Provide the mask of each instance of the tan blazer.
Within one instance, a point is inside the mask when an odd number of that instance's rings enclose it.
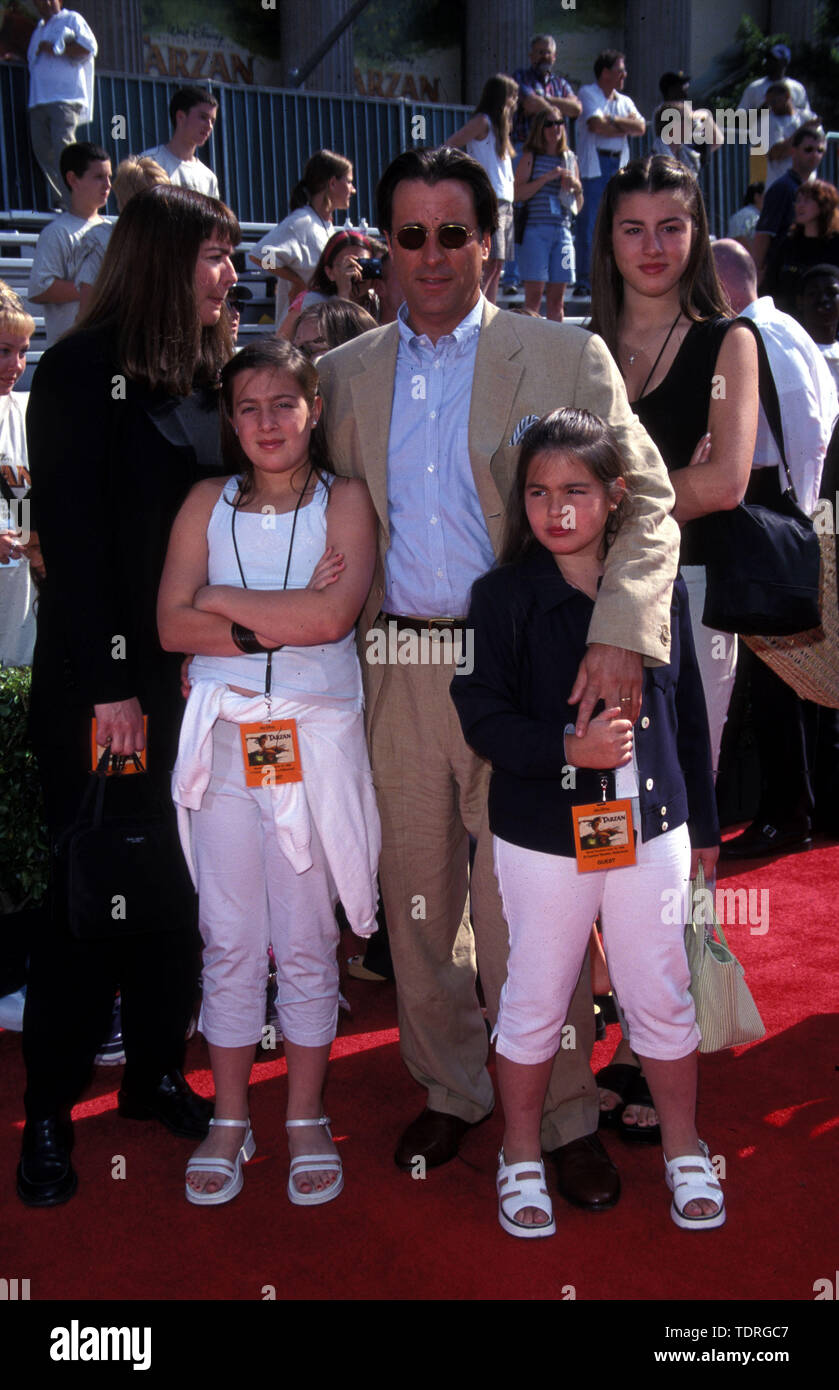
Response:
[[[641,652],[650,665],[668,660],[670,594],[678,563],[679,528],[669,515],[675,497],[662,458],[630,408],[621,376],[601,339],[579,328],[513,314],[485,302],[476,360],[469,419],[469,454],[477,493],[496,555],[501,545],[504,509],[517,463],[519,439],[526,423],[564,405],[587,409],[611,424],[627,462],[627,481],[633,494],[633,507],[610,550],[589,633],[589,640]],[[378,565],[360,623],[361,644],[381,608],[384,595],[384,559],[389,543],[387,496],[387,453],[398,342],[397,324],[389,324],[331,351],[318,361],[329,455],[336,473],[365,479],[380,522]],[[362,662],[368,679],[384,668]],[[368,680],[368,715],[377,691]]]

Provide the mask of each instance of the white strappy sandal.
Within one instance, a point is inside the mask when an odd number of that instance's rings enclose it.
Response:
[[[192,1172],[220,1174],[228,1179],[222,1187],[215,1192],[197,1191],[186,1182],[186,1197],[190,1203],[198,1205],[216,1205],[228,1203],[241,1191],[243,1184],[242,1165],[253,1157],[256,1148],[249,1120],[231,1120],[214,1118],[209,1121],[211,1126],[245,1129],[246,1133],[242,1143],[233,1161],[211,1157],[190,1159],[186,1167],[187,1176]]]
[[[503,1229],[511,1235],[522,1238],[539,1238],[555,1234],[556,1229],[551,1200],[547,1191],[544,1164],[542,1158],[506,1165],[503,1150],[499,1154],[499,1164],[497,1176],[498,1205],[498,1219]],[[537,1208],[548,1216],[549,1220],[541,1225],[531,1225],[518,1222],[506,1211],[507,1206],[513,1212],[529,1207]],[[525,1177],[521,1175],[539,1173],[538,1177]]]
[[[329,1202],[339,1195],[343,1188],[342,1160],[336,1151],[335,1155],[316,1154],[299,1156],[291,1160],[287,1192],[289,1199],[294,1205],[316,1205]],[[310,1172],[337,1170],[337,1176],[327,1187],[318,1190],[314,1189],[308,1193],[303,1193],[294,1185],[294,1179],[297,1173]],[[298,1119],[285,1121],[287,1129],[309,1126],[324,1126],[328,1138],[332,1139],[329,1116],[322,1116],[318,1119]]]
[[[682,1156],[669,1160],[665,1159],[665,1175],[667,1184],[673,1195],[670,1212],[672,1218],[676,1225],[683,1229],[689,1230],[718,1228],[725,1223],[726,1216],[723,1192],[712,1166],[707,1145],[699,1140],[700,1153]],[[709,1216],[689,1217],[684,1215],[684,1207],[693,1200],[712,1200],[717,1206],[717,1210]]]

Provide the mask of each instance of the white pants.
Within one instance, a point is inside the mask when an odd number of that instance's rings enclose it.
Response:
[[[640,1055],[661,1060],[677,1060],[689,1054],[699,1043],[684,940],[683,906],[689,877],[690,851],[687,827],[683,825],[636,846],[636,865],[607,871],[578,873],[576,859],[524,849],[494,836],[495,869],[510,936],[508,975],[502,994],[497,1027],[497,1051],[514,1062],[533,1065],[553,1057],[559,1048],[562,1027],[587,949],[593,922],[599,911],[610,978],[628,1023],[630,1046]]]
[[[316,1047],[333,1041],[337,1025],[339,975],[336,955],[339,932],[334,913],[337,894],[317,832],[312,825],[311,867],[298,874],[281,852],[277,837],[270,788],[248,788],[245,783],[239,726],[219,719],[213,730],[213,771],[199,811],[190,811],[192,847],[199,889],[199,924],[204,943],[203,998],[199,1027],[209,1042],[230,1048],[259,1042],[265,1017],[269,943],[273,945],[278,971],[278,1012],[283,1035],[294,1044]]]
[[[706,566],[685,566],[680,570],[688,591],[690,622],[707,709],[711,747],[712,767],[715,779],[718,772],[721,741],[735,682],[737,661],[737,635],[723,633],[705,626],[702,621],[706,590]]]

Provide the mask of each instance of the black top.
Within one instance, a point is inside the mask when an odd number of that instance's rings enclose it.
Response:
[[[56,700],[84,717],[93,705],[137,697],[149,719],[150,744],[167,760],[173,756],[182,706],[179,690],[179,654],[162,652],[157,633],[156,601],[171,525],[190,487],[201,478],[220,472],[218,418],[211,394],[185,404],[126,379],[117,358],[115,333],[104,326],[73,333],[45,352],[34,374],[27,418],[34,523],[40,537],[46,570],[38,614],[38,635],[33,666],[33,718],[47,720]]]
[[[670,473],[687,466],[698,443],[707,430],[710,401],[717,360],[724,336],[732,320],[719,317],[691,325],[665,378],[658,386],[630,405],[659,450]],[[705,564],[706,539],[703,535],[703,519],[687,523],[682,530],[680,564]]]
[[[777,239],[785,236],[794,219],[794,204],[797,193],[802,181],[791,167],[766,190],[760,216],[756,226],[756,232],[767,233]]]
[[[594,605],[592,599],[566,582],[548,551],[536,544],[520,562],[491,571],[473,584],[467,627],[475,631],[472,670],[455,673],[450,688],[467,743],[493,764],[489,798],[490,827],[495,835],[528,849],[567,856],[574,854],[571,806],[602,800],[601,777],[607,776],[607,798],[614,797],[614,772],[570,768],[565,755],[564,728],[575,723],[576,709],[567,702],[586,644]],[[645,841],[687,822],[693,846],[706,847],[719,843],[706,708],[694,648],[684,582],[677,578],[671,606],[671,662],[644,671],[642,716],[636,725],[636,754],[639,770],[640,832]]]

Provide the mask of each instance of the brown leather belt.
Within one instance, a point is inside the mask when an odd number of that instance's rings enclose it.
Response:
[[[396,623],[399,629],[406,629],[420,634],[440,631],[463,632],[466,627],[466,619],[459,617],[455,618],[443,617],[417,618],[391,614],[382,612],[379,616],[383,621]]]

